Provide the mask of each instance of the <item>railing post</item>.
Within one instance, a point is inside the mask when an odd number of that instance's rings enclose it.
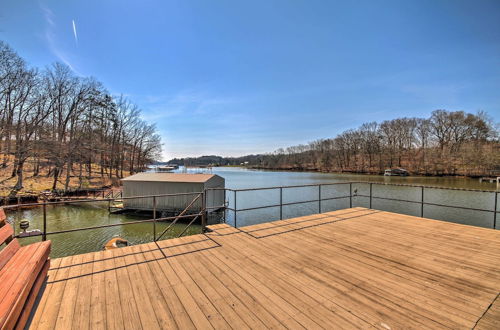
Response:
[[[223,193],[224,209],[224,211],[223,220],[225,224],[227,222],[226,215],[227,210],[226,203],[226,188],[224,188]]]
[[[201,221],[202,229],[202,233],[205,232],[206,227],[207,223],[207,218],[206,203],[207,191],[205,188],[202,194],[202,216]]]
[[[156,240],[156,196],[153,196],[153,236],[155,242]]]
[[[282,213],[283,209],[283,187],[280,187],[280,220],[284,219],[283,218],[283,211]]]
[[[373,183],[370,183],[370,187],[369,200],[369,208],[372,209],[372,189]]]
[[[495,193],[494,197],[495,195],[494,208],[494,214],[493,225],[493,229],[496,229],[497,216],[498,196],[498,192],[495,192]]]
[[[238,191],[234,190],[234,227],[237,228],[237,192]]]
[[[43,205],[43,227],[42,240],[45,241],[46,241],[46,219],[47,221],[46,212],[46,202],[44,202]]]
[[[352,182],[349,183],[350,191],[350,196],[349,194],[350,198],[350,208],[352,208]]]
[[[319,212],[317,213],[322,213],[321,202],[321,184],[319,184],[318,187],[318,208]]]
[[[424,186],[422,186],[421,189],[421,217],[424,217]]]

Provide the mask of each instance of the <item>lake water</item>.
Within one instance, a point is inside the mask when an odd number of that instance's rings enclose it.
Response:
[[[289,172],[250,170],[234,167],[213,168],[212,172],[225,178],[227,188],[237,189],[357,181],[409,184],[443,187],[490,190],[496,190],[496,184],[480,183],[477,179],[459,178],[408,177],[393,177],[341,174],[330,174],[303,172]],[[125,238],[133,245],[153,241],[153,223],[137,224],[50,235],[48,238],[53,240],[52,257],[57,257],[101,250],[103,245],[115,235]],[[51,207],[47,207],[47,230],[51,231],[118,223],[123,223],[144,219],[138,216],[109,214],[106,202],[96,202]],[[437,189],[425,189],[424,202],[493,210],[495,202],[495,192],[477,192]],[[427,217],[491,228],[493,224],[493,213],[425,205],[423,216]],[[225,218],[228,224],[242,226],[280,219],[280,207],[271,207],[263,209],[237,212],[227,211]],[[280,204],[280,189],[258,191],[241,191],[237,193],[236,202],[238,209]],[[421,202],[421,188],[383,185],[372,185],[372,197],[393,198]],[[372,198],[372,208],[420,216],[421,208],[420,203],[400,202]],[[21,219],[30,220],[30,229],[42,228],[42,208],[34,208],[8,212],[9,221],[13,221],[18,232],[18,224]],[[287,203],[298,202],[318,199],[318,187],[304,187],[283,189],[282,202]],[[310,214],[319,213],[319,202],[311,202],[285,206],[281,209],[282,217],[287,218]],[[352,191],[359,196],[352,197],[352,207],[359,206],[369,207],[370,199],[358,195],[369,195],[369,184],[352,184]],[[334,198],[349,195],[349,185],[322,185],[321,194],[322,199]],[[350,207],[350,197],[322,201],[321,208],[322,212]],[[184,229],[185,224],[178,224],[173,227],[166,238],[175,237]],[[234,193],[227,191],[226,199],[229,207],[234,208]],[[195,225],[190,228],[186,234],[194,234],[201,232],[201,227]],[[23,245],[40,239],[40,237],[20,239]],[[157,223],[157,232],[161,232],[168,224]],[[188,172],[200,172],[200,169],[189,169]]]
[[[291,172],[248,170],[240,168],[214,168],[213,173],[223,176],[226,180],[226,187],[234,189],[344,182],[368,181],[382,183],[421,185],[437,187],[488,190],[493,192],[478,192],[425,188],[424,193],[424,202],[429,203],[488,210],[493,211],[495,207],[495,197],[496,183],[480,183],[478,179],[446,177],[397,177],[370,175],[340,174],[305,172]],[[422,188],[416,187],[393,186],[373,184],[372,189],[372,208],[417,216],[421,215]],[[430,205],[424,205],[424,217],[492,228],[494,220],[493,212],[485,212]],[[236,204],[238,209],[280,204],[280,189],[273,190],[249,191],[237,192]],[[237,212],[236,226],[242,226],[280,219],[280,208],[274,207],[262,209]],[[282,203],[288,203],[317,200],[319,195],[318,187],[283,188]],[[319,202],[313,202],[284,206],[281,210],[283,219],[319,212]],[[357,183],[352,185],[352,191],[359,196],[352,198],[352,206],[369,207],[370,198],[361,196],[370,194],[370,185]],[[321,199],[327,199],[350,195],[350,185],[326,185],[321,187]],[[325,212],[349,207],[351,202],[348,198],[321,201],[321,211]],[[226,217],[228,224],[235,225],[234,212],[228,211]],[[230,207],[234,208],[234,193],[228,191],[227,198]],[[385,200],[377,197],[409,200],[413,202],[404,202]],[[500,197],[497,196],[498,207],[500,210]]]

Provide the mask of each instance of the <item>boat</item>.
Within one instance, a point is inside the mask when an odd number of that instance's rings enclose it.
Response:
[[[103,249],[105,250],[109,250],[127,246],[129,245],[128,241],[120,237],[114,237],[105,244]]]
[[[178,168],[179,167],[173,166],[159,166],[157,167],[156,168],[156,172],[170,172]]]
[[[384,173],[384,176],[409,176],[409,172],[406,170],[402,168],[397,168],[393,169],[386,169]]]

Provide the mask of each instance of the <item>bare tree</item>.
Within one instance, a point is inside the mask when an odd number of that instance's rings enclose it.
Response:
[[[148,125],[140,117],[140,109],[134,104],[123,96],[113,98],[96,79],[76,77],[68,66],[57,62],[40,73],[34,69],[30,69],[22,59],[7,45],[0,40],[0,139],[3,167],[12,167],[12,176],[17,176],[17,181],[12,190],[13,195],[22,189],[26,162],[31,158],[33,164],[33,176],[39,175],[41,166],[46,169],[47,177],[52,177],[52,189],[56,189],[58,184],[62,184],[65,191],[69,189],[72,177],[77,176],[82,187],[85,167],[89,181],[92,176],[94,166],[99,167],[101,177],[124,177],[126,168],[132,172],[144,169],[151,162],[161,157],[161,140],[154,125]]]

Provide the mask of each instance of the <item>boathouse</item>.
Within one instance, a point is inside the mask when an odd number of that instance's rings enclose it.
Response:
[[[124,200],[123,205],[124,209],[143,210],[149,211],[153,209],[153,205],[156,201],[156,210],[161,211],[171,211],[182,210],[191,203],[196,196],[195,194],[189,195],[155,197],[155,202],[152,197],[127,199],[126,197],[162,195],[169,194],[181,194],[198,192],[202,192],[209,188],[225,188],[225,179],[215,174],[196,174],[174,173],[165,173],[143,172],[122,179]],[[224,190],[207,190],[206,202],[208,210],[212,211],[224,205]],[[202,206],[202,200],[200,197],[192,206],[192,210],[199,210]]]

